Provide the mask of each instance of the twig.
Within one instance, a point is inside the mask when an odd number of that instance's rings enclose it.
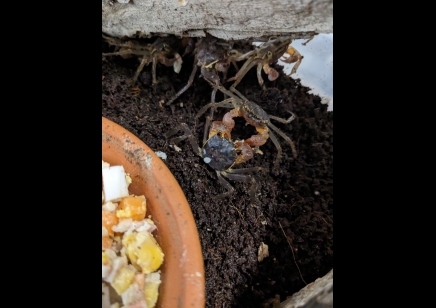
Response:
[[[286,235],[281,225],[280,221],[279,220],[279,225],[289,245],[290,246],[293,257],[294,262],[299,272],[300,276],[300,277],[305,284],[306,285],[307,285],[306,281],[303,278],[301,272],[297,263],[295,257],[294,253],[293,248]]]
[[[239,214],[241,219],[245,222],[246,225],[247,223],[243,217],[241,213],[235,205],[234,207],[231,203],[230,206],[234,208],[238,213]]]

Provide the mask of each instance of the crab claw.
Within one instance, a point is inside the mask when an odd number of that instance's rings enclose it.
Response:
[[[268,75],[268,79],[271,81],[273,81],[277,79],[279,75],[279,74],[276,70],[271,68],[270,73]]]
[[[282,61],[286,63],[292,63],[296,62],[302,58],[301,54],[294,48],[291,46],[287,49],[286,53],[289,54],[289,58],[288,56],[287,58],[283,56],[283,59],[279,59]]]
[[[304,57],[294,48],[291,46],[287,49],[286,53],[290,54],[289,55],[289,57],[283,57],[283,59],[279,59],[282,61],[286,63],[295,63],[294,67],[293,67],[291,72],[289,75],[295,74]]]
[[[277,79],[279,75],[279,73],[273,68],[272,68],[267,64],[266,63],[263,67],[264,72],[268,75],[268,79],[271,81],[273,81]]]
[[[179,73],[181,69],[183,61],[181,57],[177,52],[175,55],[175,56],[177,59],[173,64],[173,66],[174,72]]]

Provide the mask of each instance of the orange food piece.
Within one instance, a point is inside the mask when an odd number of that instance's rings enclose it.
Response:
[[[102,239],[102,249],[110,249],[112,246],[113,240],[108,236],[103,236]]]
[[[106,236],[102,236],[102,248],[105,249],[111,248],[113,240],[112,241],[111,235],[112,237],[114,236],[114,232],[112,229],[112,227],[118,224],[118,218],[115,213],[110,212],[106,211],[102,211],[102,226],[106,228],[108,235]]]
[[[116,216],[120,219],[126,219],[130,218],[135,221],[140,221],[145,218],[146,210],[146,200],[144,196],[129,196],[122,199],[119,204],[116,212]]]

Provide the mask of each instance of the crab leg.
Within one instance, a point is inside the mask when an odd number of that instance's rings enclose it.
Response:
[[[153,84],[157,84],[156,74],[157,58],[155,55],[152,59],[152,82]]]
[[[270,122],[268,125],[268,127],[272,128],[273,130],[288,142],[291,147],[293,154],[294,158],[298,157],[297,156],[297,152],[294,144],[292,140],[281,131],[280,129],[275,126]],[[270,132],[270,137],[272,140],[272,132]],[[276,146],[277,148],[277,145]]]
[[[132,81],[132,85],[134,85],[136,82],[138,77],[145,65],[149,63],[149,62],[146,56],[145,55],[142,59],[140,64],[136,71]]]
[[[279,163],[281,158],[282,149],[278,140],[276,136],[271,132],[269,132],[269,137],[272,141],[276,147],[278,152],[276,158],[274,162],[274,167],[277,169],[279,167]]]
[[[108,44],[123,47],[131,47],[129,43],[126,42],[126,43],[122,41],[108,36],[102,35],[102,36],[106,41]]]
[[[234,84],[230,87],[230,90],[232,90],[240,83],[242,79],[249,70],[256,65],[256,62],[252,59],[248,59],[234,77],[231,78],[227,80],[228,82],[231,81],[236,80]]]
[[[287,124],[294,120],[296,117],[294,113],[290,112],[293,115],[287,119],[286,120],[278,117],[277,116],[269,115],[268,115],[270,119],[273,119],[277,121],[282,123]]]
[[[262,63],[260,63],[257,65],[257,69],[256,71],[259,85],[262,87],[263,87],[264,82],[261,74],[263,66]]]
[[[192,84],[197,70],[197,59],[195,56],[194,61],[194,66],[190,76],[187,84],[182,89],[177,92],[173,98],[169,100],[166,104],[169,105],[188,89]]]
[[[125,49],[127,50],[117,51],[119,52],[106,53],[102,53],[103,56],[107,56],[120,55],[130,55],[134,53],[130,50]]]
[[[222,171],[221,174],[231,180],[245,182],[251,182],[252,184],[249,191],[251,204],[255,204],[255,194],[256,182],[252,176],[250,175],[246,175],[234,173],[232,169],[227,171]],[[234,192],[234,188],[232,187],[233,190],[232,193]],[[251,168],[247,168],[245,169],[249,169]],[[244,169],[240,169],[238,170],[242,170]],[[227,195],[229,194],[228,192]],[[226,194],[221,194],[224,195]]]
[[[237,58],[236,56],[235,61],[239,61],[244,60],[248,58],[256,52],[256,50],[252,50],[244,54],[241,54],[239,51],[233,50],[234,53],[237,54]]]
[[[222,186],[223,185],[227,190],[227,192],[216,196],[216,198],[221,199],[225,198],[225,197],[229,196],[235,192],[235,189],[221,176],[223,175],[228,176],[224,174],[226,173],[224,172],[216,171],[218,179],[218,180]]]
[[[247,168],[231,169],[226,170],[227,173],[238,174],[252,172],[259,172],[263,170],[263,168],[259,167],[251,167]]]
[[[212,87],[219,89],[222,93],[231,97],[232,99],[233,97],[235,101],[238,100],[243,99],[241,100],[246,100],[248,101],[238,90],[234,89],[231,90],[235,93],[233,93],[229,91],[222,86],[213,84],[209,80],[205,79],[211,84]],[[235,103],[234,104],[235,107],[239,104]],[[237,96],[238,94],[239,96],[239,97]]]
[[[198,118],[211,107],[212,107],[219,108],[217,107],[226,108],[234,108],[234,104],[232,103],[231,104],[228,102],[233,102],[236,99],[232,98],[228,98],[230,99],[227,99],[217,103],[210,103],[202,107],[198,112],[195,117],[196,118]]]
[[[175,144],[183,140],[188,139],[194,152],[199,156],[202,157],[201,152],[201,150],[196,140],[191,131],[186,123],[181,123],[180,126],[176,127],[177,128],[172,129],[165,134],[166,138],[170,137],[176,133],[181,129],[184,131],[184,135],[172,139],[169,141]]]
[[[204,128],[203,143],[204,145],[206,142],[208,137],[208,133],[211,121],[213,120],[214,110],[215,112],[215,107],[212,107],[211,110],[210,115],[206,117],[206,120]],[[215,103],[215,99],[217,90],[218,89],[214,88],[211,94],[211,103]]]

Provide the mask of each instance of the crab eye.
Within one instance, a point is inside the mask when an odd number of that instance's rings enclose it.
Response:
[[[268,53],[268,57],[271,57],[272,56],[272,52],[270,51],[268,51],[267,55]]]

